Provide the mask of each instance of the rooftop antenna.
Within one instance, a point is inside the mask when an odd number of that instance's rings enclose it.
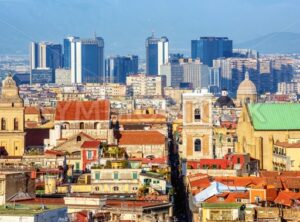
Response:
[[[96,34],[96,29],[94,32],[94,37],[96,40],[97,35]]]

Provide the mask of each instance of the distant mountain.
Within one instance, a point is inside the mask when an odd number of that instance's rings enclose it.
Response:
[[[300,33],[282,32],[277,32],[275,33],[267,34],[267,35],[256,38],[252,40],[241,43],[234,46],[236,48],[247,48],[254,49],[260,52],[261,53],[300,53]]]

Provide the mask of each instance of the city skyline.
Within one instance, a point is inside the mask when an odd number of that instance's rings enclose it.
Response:
[[[95,32],[107,41],[106,56],[117,55],[137,54],[141,56],[145,56],[144,41],[153,31],[156,36],[167,36],[170,40],[170,52],[179,52],[190,56],[190,40],[205,36],[227,36],[238,44],[273,32],[298,32],[299,25],[296,7],[298,1],[292,0],[282,2],[277,0],[267,1],[242,1],[233,0],[224,2],[208,1],[189,1],[184,4],[167,0],[159,3],[159,7],[152,1],[106,1],[99,2],[91,1],[87,4],[81,0],[72,1],[72,5],[61,1],[46,1],[40,2],[32,0],[2,1],[0,3],[0,29],[4,31],[0,38],[1,54],[7,53],[24,54],[28,52],[27,42],[47,40],[55,42],[61,42],[63,38],[69,35],[80,36],[84,38],[90,36]],[[25,19],[19,20],[14,18],[15,14]],[[288,10],[290,16],[285,16]],[[122,32],[122,38],[119,37]]]

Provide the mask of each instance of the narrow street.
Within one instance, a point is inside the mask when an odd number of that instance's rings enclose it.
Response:
[[[191,220],[189,219],[188,214],[189,216],[188,201],[187,196],[185,191],[186,191],[184,184],[183,178],[179,170],[179,163],[180,165],[179,156],[177,150],[176,144],[174,141],[172,130],[172,125],[170,124],[168,125],[169,151],[169,161],[171,168],[171,179],[172,185],[174,189],[174,217],[177,218],[173,221],[183,222],[187,222]]]

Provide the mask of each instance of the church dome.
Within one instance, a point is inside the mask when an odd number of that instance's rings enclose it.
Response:
[[[247,71],[245,75],[245,80],[242,81],[239,86],[237,91],[237,95],[257,95],[257,92],[255,84],[249,79],[249,74]]]
[[[225,90],[222,90],[222,94],[216,101],[214,105],[216,107],[222,108],[225,107],[231,108],[236,106],[235,105],[233,101],[228,95],[227,90],[223,89]]]

